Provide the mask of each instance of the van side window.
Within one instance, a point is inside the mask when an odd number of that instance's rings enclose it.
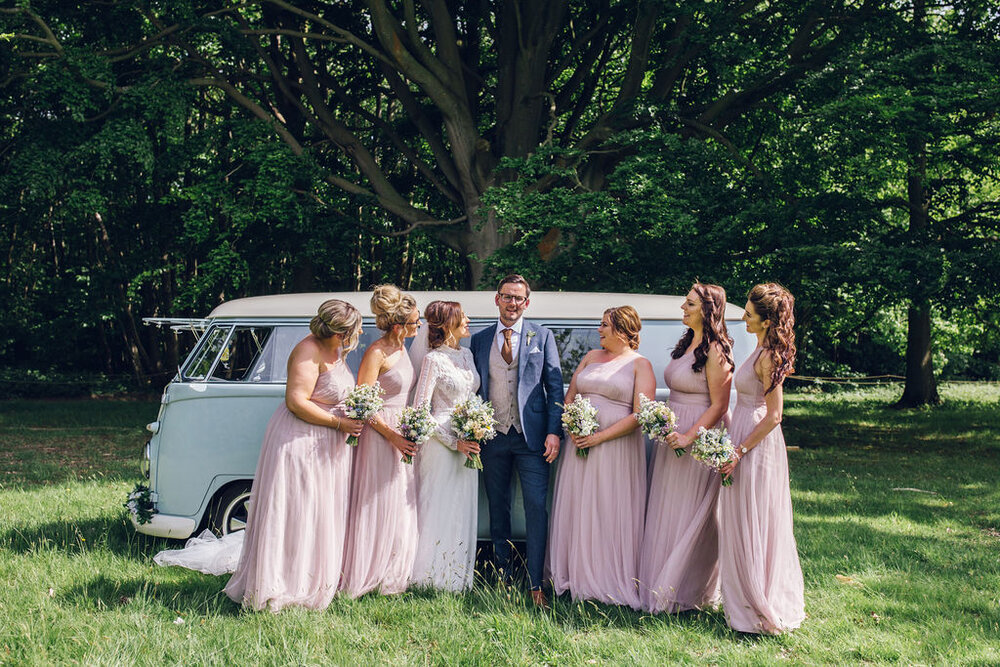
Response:
[[[258,361],[262,357],[262,352],[272,332],[271,327],[236,326],[223,348],[212,374],[212,380],[235,381],[261,381],[252,376],[259,376],[266,372],[270,372],[270,368],[262,368]]]
[[[590,327],[548,326],[554,336],[560,356],[562,373],[564,382],[568,384],[580,362],[587,352],[600,347],[597,323]]]
[[[275,328],[268,341],[266,347],[258,359],[252,371],[247,378],[249,382],[272,383],[284,383],[287,379],[287,363],[289,355],[296,344],[309,334],[308,326],[303,325],[293,326],[280,325]]]
[[[207,378],[218,355],[230,332],[230,327],[213,327],[203,338],[200,346],[194,354],[184,371],[184,377],[189,380],[203,380]]]
[[[307,325],[276,325],[266,340],[260,353],[250,367],[250,371],[244,374],[243,381],[257,383],[283,383],[287,381],[287,360],[293,348],[310,333]],[[366,325],[360,338],[357,349],[349,353],[346,360],[353,374],[357,375],[361,359],[368,344],[382,335],[372,326]],[[262,328],[258,327],[253,329],[258,331]]]

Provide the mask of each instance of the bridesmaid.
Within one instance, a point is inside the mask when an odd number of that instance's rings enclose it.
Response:
[[[722,468],[722,474],[732,476],[733,485],[722,492],[720,502],[720,532],[721,590],[728,624],[735,630],[748,633],[776,634],[797,628],[804,618],[803,582],[794,535],[786,449],[780,426],[783,402],[782,385],[784,377],[792,372],[795,358],[793,296],[777,283],[759,284],[750,290],[743,318],[748,331],[758,337],[758,347],[734,374],[738,402],[732,416],[731,436],[739,458]]]
[[[421,321],[415,300],[391,284],[375,287],[370,303],[377,327],[386,333],[367,348],[359,369],[358,384],[374,384],[377,380],[383,390],[384,406],[361,435],[355,456],[351,493],[351,505],[344,571],[341,587],[354,598],[376,589],[383,594],[400,593],[406,589],[415,554],[417,535],[416,496],[413,466],[402,462],[402,456],[416,454],[416,445],[395,431],[414,379],[414,371],[404,345],[404,339],[415,335]]]
[[[633,307],[623,306],[606,310],[598,330],[601,348],[587,353],[574,374],[565,399],[568,405],[579,395],[587,397],[598,411],[599,431],[588,437],[571,436],[576,448],[588,450],[588,458],[580,458],[572,449],[563,455],[557,475],[551,523],[549,557],[553,589],[557,595],[569,591],[575,601],[587,599],[639,609],[640,601],[637,584],[646,495],[646,471],[644,442],[634,415],[639,405],[639,393],[654,396],[655,379],[650,362],[637,353],[641,320]]]
[[[672,613],[709,606],[718,602],[718,534],[717,505],[721,480],[716,471],[685,455],[680,458],[660,452],[655,459],[650,488],[639,573],[642,609],[652,613]],[[682,321],[688,328],[671,353],[672,359],[664,371],[665,384],[670,388],[669,405],[677,417],[677,430],[668,437],[665,444],[678,452],[688,447],[696,437],[700,427],[715,428],[725,419],[729,403],[733,367],[732,342],[725,325],[726,296],[723,288],[715,285],[695,283],[682,306]]]
[[[354,377],[345,362],[345,355],[357,345],[362,319],[360,313],[348,303],[333,298],[323,303],[310,323],[311,334],[297,344],[290,354],[285,399],[271,418],[264,437],[250,499],[248,522],[239,565],[224,590],[231,599],[257,611],[268,607],[273,612],[290,605],[319,609],[327,607],[337,590],[340,578],[347,522],[352,449],[345,442],[348,435],[360,435],[364,423],[343,416],[343,402],[354,385]]]

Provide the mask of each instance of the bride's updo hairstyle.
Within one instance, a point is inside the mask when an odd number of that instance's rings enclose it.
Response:
[[[639,332],[642,326],[640,317],[635,309],[630,305],[609,308],[603,313],[608,317],[614,332],[622,336],[629,347],[633,350],[638,350],[640,339]]]
[[[443,301],[437,300],[428,304],[425,310],[424,317],[428,327],[428,345],[430,349],[435,349],[445,344],[450,333],[461,323],[462,311],[460,304],[454,301]]]
[[[753,304],[754,309],[763,321],[769,322],[762,345],[769,355],[772,364],[771,383],[764,395],[775,389],[787,375],[794,372],[794,364],[796,353],[795,337],[793,329],[794,323],[794,299],[788,290],[775,282],[755,285],[748,294],[748,301]]]
[[[694,351],[694,360],[691,371],[698,373],[703,369],[708,359],[710,346],[717,343],[730,368],[735,366],[732,354],[733,340],[729,334],[725,323],[726,293],[720,285],[696,283],[691,288],[698,296],[701,302],[702,328],[702,341]],[[683,356],[694,337],[694,331],[689,327],[670,354],[674,360]]]
[[[344,301],[336,299],[331,299],[321,303],[316,316],[311,319],[309,327],[313,335],[320,339],[326,339],[338,334],[343,336],[343,347],[345,351],[352,351],[357,345],[362,323],[362,317],[359,311],[352,305]]]
[[[394,325],[406,325],[410,315],[416,307],[416,300],[410,295],[404,293],[395,286],[390,284],[375,286],[370,302],[370,308],[375,317],[375,323],[377,328],[385,332],[391,331]]]

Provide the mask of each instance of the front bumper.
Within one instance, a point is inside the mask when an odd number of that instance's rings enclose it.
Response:
[[[192,519],[186,517],[158,514],[154,514],[149,522],[140,525],[132,517],[132,522],[138,532],[151,536],[178,539],[186,539],[192,535],[196,527],[196,522]]]

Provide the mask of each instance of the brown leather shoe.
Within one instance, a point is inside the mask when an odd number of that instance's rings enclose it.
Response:
[[[531,590],[530,593],[533,604],[537,607],[544,609],[548,609],[549,605],[544,591],[540,589],[536,590]]]

